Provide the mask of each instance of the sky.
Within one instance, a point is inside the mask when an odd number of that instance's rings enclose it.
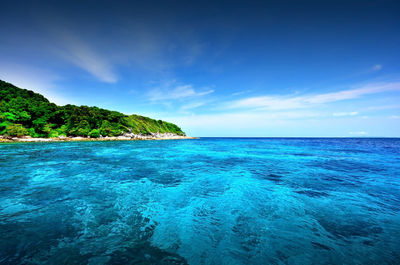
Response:
[[[190,136],[264,137],[400,137],[400,1],[147,1],[0,1],[0,79],[42,94],[59,105],[70,104],[96,106],[129,114],[139,114],[176,123]]]

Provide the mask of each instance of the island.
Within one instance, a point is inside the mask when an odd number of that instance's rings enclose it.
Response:
[[[193,139],[193,137],[189,137],[175,124],[138,115],[127,115],[116,111],[112,111],[96,107],[69,105],[59,106],[51,102],[42,95],[26,89],[19,88],[10,83],[0,80],[0,142],[68,141],[119,140],[152,140],[175,139]]]

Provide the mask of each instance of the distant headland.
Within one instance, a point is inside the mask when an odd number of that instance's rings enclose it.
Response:
[[[51,102],[42,95],[29,90],[19,88],[7,82],[0,80],[0,142],[66,141],[119,140],[153,140],[176,139],[194,139],[189,137],[175,124],[138,115],[126,115],[116,111],[112,111],[95,107],[69,105],[59,106]]]

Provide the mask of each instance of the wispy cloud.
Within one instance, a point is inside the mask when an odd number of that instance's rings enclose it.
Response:
[[[231,96],[237,96],[245,94],[251,92],[251,90],[247,90],[243,91],[240,91],[232,93]]]
[[[377,106],[372,106],[365,109],[367,110],[381,110],[396,109],[400,109],[400,104],[395,104],[391,105],[387,105]]]
[[[229,102],[224,104],[224,108],[230,109],[241,108],[249,108],[263,110],[282,110],[306,108],[315,105],[359,98],[365,95],[394,91],[400,91],[400,82],[392,82],[390,83],[383,83],[371,84],[360,87],[360,88],[344,90],[334,92],[319,94],[314,94],[299,96],[262,96],[245,98]]]
[[[149,91],[148,96],[151,101],[158,101],[179,100],[200,97],[210,94],[214,92],[215,91],[211,89],[200,91],[196,91],[192,85],[181,85],[171,88],[162,88],[164,89],[159,88]]]
[[[371,70],[374,71],[380,71],[383,67],[381,64],[377,64],[373,66]]]
[[[327,120],[319,113],[303,110],[301,111],[290,111],[276,112],[266,111],[262,112],[244,111],[225,113],[214,113],[196,115],[196,114],[176,116],[171,116],[167,114],[161,115],[171,121],[181,125],[186,130],[188,134],[200,136],[238,136],[236,135],[247,136],[307,136],[301,132],[300,128],[315,128],[314,136],[322,135],[321,131],[324,126],[319,126]],[[333,131],[331,135],[336,135]]]
[[[305,102],[321,104],[326,103],[338,101],[358,98],[365,95],[385,92],[392,91],[400,91],[400,82],[394,82],[392,83],[386,83],[370,84],[356,89],[344,90],[336,92],[329,93],[312,96],[305,100]]]
[[[204,102],[204,101],[202,102],[193,102],[186,104],[182,106],[181,105],[181,110],[191,110],[202,106],[206,104],[208,102]]]
[[[263,109],[276,110],[291,109],[302,108],[303,106],[302,98],[298,97],[291,98],[287,97],[275,96],[262,96],[258,97],[254,97],[246,98],[231,102],[227,103],[225,107],[233,109],[238,108],[257,108],[263,110]]]
[[[374,65],[373,65],[357,72],[354,73],[350,76],[354,77],[361,76],[365,75],[374,74],[382,70],[383,69],[383,65],[381,64],[376,64]]]
[[[354,132],[349,132],[350,135],[363,136],[367,135],[367,132],[363,131],[356,131]]]
[[[112,64],[102,55],[96,52],[94,47],[92,47],[87,43],[77,36],[67,31],[62,37],[63,42],[62,46],[63,48],[61,52],[62,57],[71,62],[78,67],[82,69],[91,74],[99,80],[103,82],[110,83],[114,83],[118,80],[117,76],[113,70]]]
[[[350,116],[354,116],[359,114],[358,112],[354,111],[352,112],[338,112],[331,114],[335,117],[339,117]]]
[[[126,67],[137,75],[139,70],[154,74],[165,74],[180,66],[186,66],[194,64],[203,53],[206,45],[203,41],[199,40],[191,27],[176,23],[166,16],[161,24],[152,19],[143,19],[140,7],[127,14],[120,13],[114,22],[117,26],[113,28],[112,32],[108,32],[109,38],[104,38],[105,29],[109,29],[109,24],[102,25],[100,20],[93,24],[89,23],[81,24],[59,10],[47,9],[45,18],[38,17],[39,24],[50,33],[59,54],[66,60],[89,73],[102,82],[114,83],[123,78],[125,74],[116,72],[117,67]],[[56,16],[59,12],[63,15]],[[48,23],[49,17],[52,23]]]

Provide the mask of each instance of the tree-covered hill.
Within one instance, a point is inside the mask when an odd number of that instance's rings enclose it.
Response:
[[[167,122],[137,115],[126,115],[116,111],[112,111],[95,107],[69,105],[59,106],[50,102],[44,96],[29,90],[19,88],[9,83],[0,80],[0,135],[17,136],[48,137],[69,136],[97,137],[104,136],[118,136],[124,133],[129,132],[146,135],[152,133],[173,133],[179,135],[186,135],[177,125]]]

